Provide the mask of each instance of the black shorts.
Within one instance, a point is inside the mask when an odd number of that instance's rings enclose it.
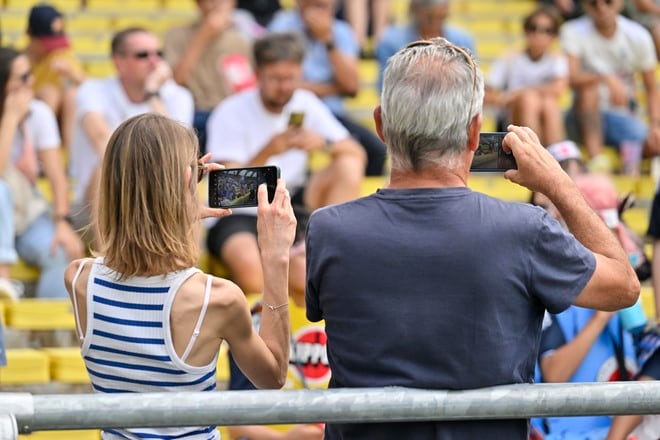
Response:
[[[220,218],[208,231],[206,239],[207,248],[210,254],[220,259],[222,248],[227,240],[234,234],[245,232],[252,233],[256,238],[257,232],[257,215],[252,215],[240,214],[235,211],[232,215]],[[300,189],[292,195],[292,205],[302,205],[304,194],[304,189]]]

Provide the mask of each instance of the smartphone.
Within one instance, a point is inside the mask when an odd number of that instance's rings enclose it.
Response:
[[[505,152],[502,147],[502,140],[508,132],[482,132],[480,135],[479,144],[472,161],[470,171],[480,171],[499,172],[511,169],[516,169],[517,165],[514,157],[511,152]]]
[[[259,185],[265,182],[268,192],[268,201],[272,202],[277,184],[277,180],[280,176],[280,169],[275,166],[232,168],[218,170],[214,170],[209,173],[208,196],[209,206],[213,208],[232,208],[254,207],[258,205],[258,199],[257,194]]]
[[[288,125],[291,127],[298,127],[296,128],[302,127],[302,126],[304,119],[304,113],[302,112],[293,112],[291,113],[290,113]]]

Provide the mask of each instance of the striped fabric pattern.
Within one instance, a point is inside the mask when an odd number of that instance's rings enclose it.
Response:
[[[155,277],[136,277],[118,282],[116,275],[102,264],[102,260],[97,260],[92,266],[87,289],[87,324],[82,350],[82,354],[94,391],[103,393],[212,391],[216,389],[216,359],[205,367],[195,367],[187,365],[177,356],[172,344],[169,324],[170,308],[177,290],[184,281],[199,270],[195,268]],[[104,430],[103,439],[172,439],[203,440],[220,439],[219,432],[213,427],[190,427],[186,428],[170,428],[116,429]]]

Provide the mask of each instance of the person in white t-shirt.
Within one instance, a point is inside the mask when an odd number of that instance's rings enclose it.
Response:
[[[546,146],[564,140],[566,136],[560,100],[561,96],[568,88],[568,67],[566,57],[552,50],[552,44],[556,39],[560,23],[560,17],[555,9],[542,6],[525,17],[523,21],[523,27],[525,38],[525,45],[523,49],[510,52],[496,59],[491,68],[486,81],[485,103],[496,107],[500,112],[499,119],[503,128],[509,124],[528,126],[538,134],[542,144]]]
[[[68,181],[60,154],[61,138],[54,113],[45,103],[34,99],[33,86],[34,79],[28,57],[11,48],[3,47],[0,51],[0,298],[16,299],[22,292],[21,285],[9,280],[12,265],[20,258],[39,269],[39,277],[35,294],[39,298],[68,296],[62,279],[69,261],[82,256],[83,252],[82,242],[69,223]],[[52,204],[48,203],[40,192],[36,182],[41,171],[50,185],[52,196]]]
[[[296,33],[271,33],[255,42],[254,49],[258,84],[257,88],[238,93],[223,100],[212,112],[207,124],[207,140],[206,151],[212,154],[212,159],[230,167],[274,165],[280,167],[282,176],[291,192],[293,202],[312,210],[323,206],[353,199],[359,197],[366,161],[366,153],[327,108],[313,93],[298,87],[302,79],[302,61],[304,54],[304,44]],[[256,217],[251,209],[243,209],[226,218],[221,219],[208,231],[207,245],[211,254],[219,258],[226,264],[234,280],[245,292],[258,293],[264,289],[256,237]],[[327,151],[331,160],[325,168],[310,174],[308,167],[309,154],[314,151]],[[301,126],[290,125],[291,114],[303,113]]]
[[[101,161],[110,135],[122,122],[135,115],[150,112],[163,114],[188,126],[192,125],[194,107],[191,93],[171,79],[171,69],[163,59],[163,54],[159,40],[154,34],[142,28],[127,28],[114,35],[111,44],[111,57],[118,75],[103,79],[90,79],[80,86],[76,100],[76,116],[70,162],[70,174],[74,181],[74,218],[77,228],[89,226]],[[85,238],[90,239],[94,236],[88,234]]]
[[[660,153],[660,102],[655,77],[657,59],[652,36],[642,25],[621,15],[624,0],[582,0],[585,13],[582,17],[565,22],[560,29],[561,45],[568,57],[569,69],[569,81],[574,92],[573,107],[569,113],[568,123],[577,122],[581,139],[590,157],[588,167],[593,171],[608,171],[613,168],[607,156],[602,154],[604,144],[618,149],[625,169],[627,163],[635,165],[629,174],[637,174],[641,155],[644,150],[651,155]],[[639,91],[636,76],[640,77],[644,90],[649,127],[637,112]]]

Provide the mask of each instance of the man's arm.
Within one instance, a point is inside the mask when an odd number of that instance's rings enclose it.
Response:
[[[536,134],[529,128],[509,125],[509,133],[504,140],[505,146],[511,149],[518,164],[518,169],[505,171],[504,177],[529,189],[546,195],[559,211],[569,230],[581,244],[593,252],[596,259],[596,269],[585,287],[573,303],[579,306],[608,311],[614,311],[634,304],[639,295],[640,285],[638,278],[617,238],[587,203],[572,178],[565,173],[554,158],[540,143]]]

